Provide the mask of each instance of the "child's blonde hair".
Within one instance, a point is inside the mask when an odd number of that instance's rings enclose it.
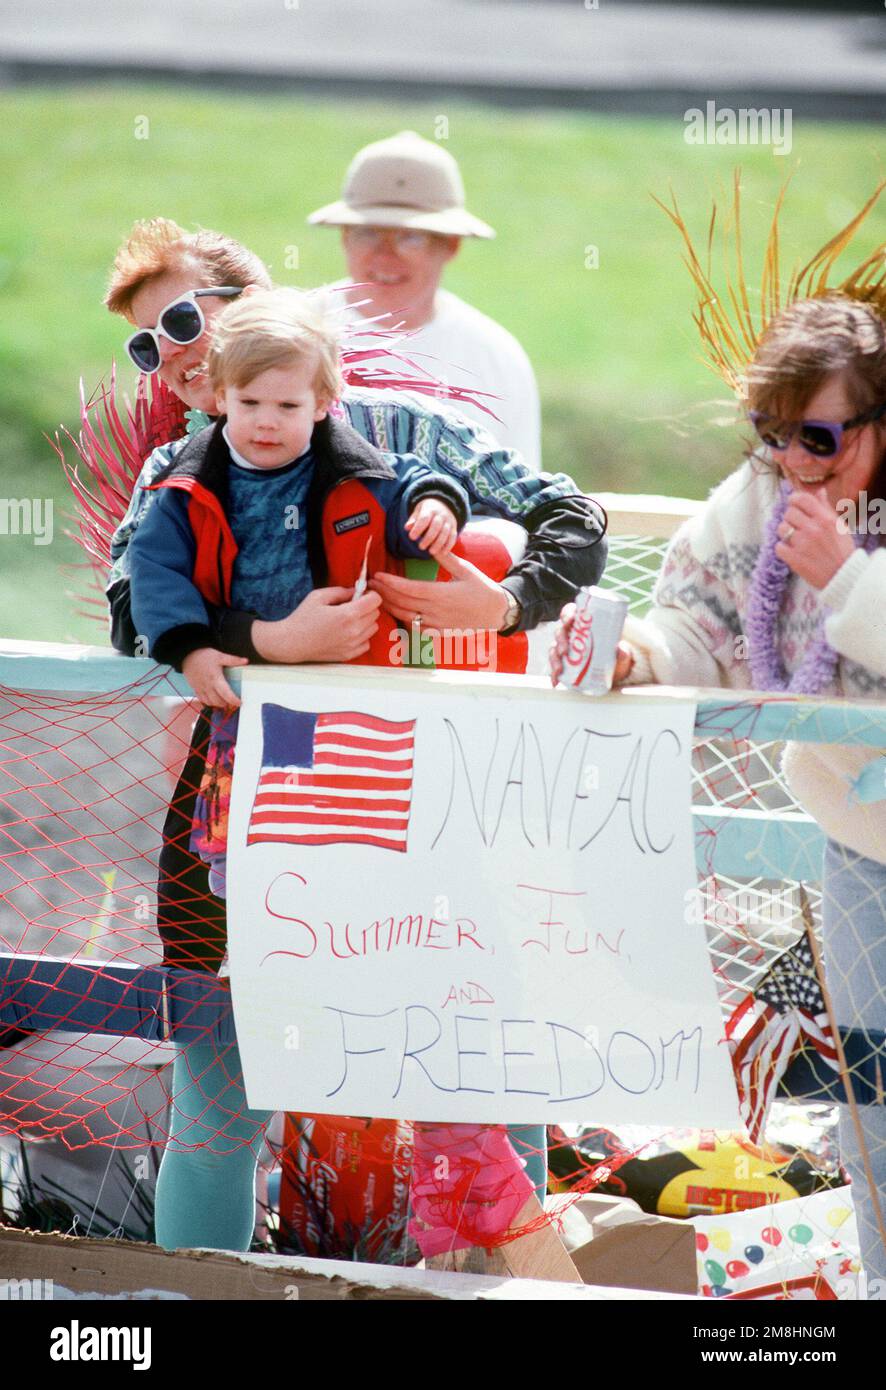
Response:
[[[231,386],[241,388],[267,370],[308,361],[317,363],[312,387],[320,400],[333,401],[340,396],[342,388],[338,340],[330,321],[316,300],[303,291],[283,288],[258,291],[232,302],[214,319],[207,363],[210,382],[215,391]]]

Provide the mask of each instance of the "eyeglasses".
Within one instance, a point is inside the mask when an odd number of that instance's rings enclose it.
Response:
[[[346,234],[349,241],[362,250],[376,249],[384,239],[390,238],[396,250],[409,253],[428,249],[436,234],[422,230],[387,228],[364,226],[348,226]]]
[[[176,298],[161,311],[155,328],[141,328],[127,339],[125,349],[135,366],[144,374],[154,374],[161,365],[160,337],[164,336],[176,344],[186,345],[196,341],[205,331],[205,318],[197,300],[202,297],[213,296],[232,298],[242,294],[242,287],[216,287],[194,290]]]
[[[777,452],[785,451],[794,437],[802,449],[813,457],[822,458],[834,457],[841,449],[843,432],[880,419],[886,412],[886,402],[880,406],[855,416],[841,423],[811,419],[789,424],[778,421],[773,417],[757,411],[749,411],[748,416],[759,437],[767,447]]]

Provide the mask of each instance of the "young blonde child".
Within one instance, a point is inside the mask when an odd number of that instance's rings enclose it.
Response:
[[[153,500],[131,542],[132,617],[152,656],[182,671],[202,703],[214,710],[207,768],[213,792],[198,799],[197,843],[214,865],[212,887],[224,892],[225,798],[232,768],[237,700],[223,670],[250,660],[282,663],[359,660],[369,652],[379,625],[381,600],[375,592],[355,593],[354,586],[324,584],[337,544],[366,555],[368,543],[392,555],[439,558],[448,552],[470,513],[464,489],[411,456],[384,455],[328,412],[340,389],[336,335],[306,295],[290,290],[256,292],[230,305],[217,319],[208,363],[221,418],[190,441],[152,484]],[[179,1051],[174,1068],[172,1133],[157,1177],[156,1240],[169,1248],[197,1245],[246,1250],[253,1230],[255,1168],[266,1114],[247,1110],[237,1046],[208,1041]],[[251,657],[233,656],[212,634],[236,633],[238,650],[246,640]]]

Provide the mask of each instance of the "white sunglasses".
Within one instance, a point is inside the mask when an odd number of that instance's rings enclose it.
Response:
[[[205,332],[205,318],[197,300],[201,297],[212,296],[232,298],[242,294],[242,287],[216,287],[190,291],[175,298],[159,314],[156,328],[140,328],[126,340],[125,349],[135,366],[143,373],[149,375],[155,373],[161,365],[160,337],[164,336],[176,344],[186,345],[196,341]]]

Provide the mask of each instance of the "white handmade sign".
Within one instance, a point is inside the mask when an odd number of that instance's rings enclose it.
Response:
[[[690,809],[690,752],[695,706],[688,700],[615,696],[600,701],[524,678],[342,668],[332,671],[245,671],[229,833],[228,930],[235,1018],[250,1106],[262,1108],[445,1121],[642,1123],[725,1127],[737,1124],[735,1093],[703,930],[686,907],[695,879]]]

